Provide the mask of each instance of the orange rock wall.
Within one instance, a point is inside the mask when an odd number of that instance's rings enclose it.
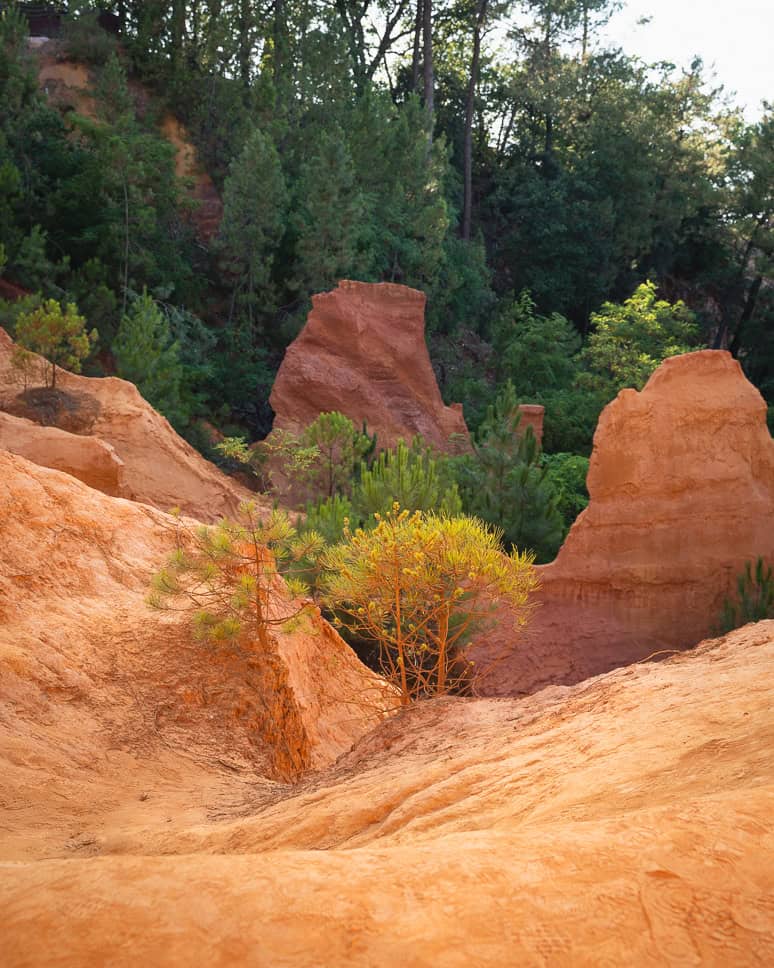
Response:
[[[641,658],[657,650],[689,647],[712,633],[725,598],[746,561],[761,556],[774,560],[774,443],[766,426],[766,403],[729,353],[707,350],[669,359],[656,370],[642,391],[624,390],[602,413],[595,436],[588,477],[589,507],[578,517],[554,562],[539,569],[542,577],[541,603],[529,631],[490,675],[484,691],[510,694],[534,690],[552,682],[573,682]]]
[[[276,414],[274,428],[297,431],[310,424],[321,412],[341,411],[360,427],[365,420],[370,433],[376,432],[378,448],[394,447],[400,437],[407,441],[419,433],[433,446],[445,451],[467,447],[468,434],[460,405],[445,406],[436,382],[424,337],[425,294],[403,286],[389,283],[369,284],[344,280],[334,291],[313,296],[313,306],[303,331],[287,349],[269,400]],[[458,435],[460,440],[450,444],[451,436]]]
[[[185,748],[228,760],[232,756],[255,775],[289,779],[303,769],[328,765],[380,719],[393,700],[381,679],[368,670],[316,610],[272,629],[270,654],[210,648],[194,638],[191,613],[150,609],[146,601],[152,576],[175,548],[175,520],[157,510],[103,495],[70,476],[0,450],[0,731],[31,742],[30,730],[44,745],[46,759],[63,757],[73,744],[109,760],[107,750],[135,745],[159,752],[173,739]],[[268,609],[282,616],[296,611],[279,579]],[[6,789],[28,783],[26,770],[2,768]]]
[[[542,444],[544,420],[545,407],[541,405],[529,404],[521,404],[519,407],[520,418],[519,429],[523,434],[529,426],[532,429],[538,444]]]

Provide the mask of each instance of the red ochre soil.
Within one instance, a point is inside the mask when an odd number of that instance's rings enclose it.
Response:
[[[317,767],[294,786],[275,777],[277,738],[263,731],[249,670],[212,659],[178,617],[151,612],[143,602],[149,575],[168,551],[168,518],[157,510],[101,494],[67,475],[0,452],[0,914],[3,967],[111,965],[563,965],[771,965],[774,957],[774,622],[758,623],[660,663],[635,664],[572,687],[555,687],[522,699],[446,699],[425,704],[382,723],[357,700],[366,672],[321,620],[277,638],[287,701],[273,713]]]

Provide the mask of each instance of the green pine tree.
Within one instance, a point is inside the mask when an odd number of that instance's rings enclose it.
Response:
[[[284,231],[287,197],[285,182],[278,154],[271,140],[260,129],[255,129],[239,155],[233,160],[224,188],[224,212],[217,244],[223,270],[232,282],[232,319],[237,308],[243,311],[253,326],[259,316],[276,308],[276,295],[272,273],[276,251]]]
[[[113,347],[119,376],[134,383],[147,401],[162,413],[174,424],[178,426],[185,423],[187,416],[181,403],[181,386],[183,378],[183,369],[180,359],[178,342],[173,341],[167,317],[146,290],[132,298],[128,312],[122,318]]]
[[[295,192],[298,201],[293,222],[297,235],[293,286],[303,295],[331,288],[342,278],[350,278],[359,276],[359,243],[362,233],[363,199],[356,187],[354,167],[343,133],[337,124],[328,129],[320,129],[312,156],[302,164]]]
[[[539,561],[551,560],[558,550],[563,534],[563,520],[557,508],[557,499],[545,468],[541,466],[540,449],[531,428],[520,434],[518,404],[513,385],[508,383],[489,410],[474,446],[474,455],[460,460],[458,474],[464,510],[502,529],[505,544],[534,552]]]
[[[436,455],[425,445],[420,437],[415,437],[410,446],[400,439],[395,450],[382,451],[371,465],[361,464],[360,479],[353,489],[352,506],[366,528],[374,524],[374,514],[387,514],[396,502],[404,509],[410,511],[432,511],[454,515],[461,513],[462,507],[454,475],[448,461]]]

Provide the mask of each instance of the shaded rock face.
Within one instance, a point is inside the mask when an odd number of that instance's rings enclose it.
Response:
[[[400,437],[407,441],[419,433],[428,443],[443,451],[464,450],[470,445],[461,405],[445,406],[435,379],[424,338],[424,293],[402,286],[388,283],[374,284],[342,281],[334,291],[313,296],[313,307],[302,332],[287,349],[269,400],[276,414],[274,428],[298,431],[312,422],[321,412],[340,411],[360,427],[365,420],[370,433],[377,433],[377,448],[394,447]]]
[[[58,370],[56,393],[40,387],[22,392],[18,374],[10,362],[14,343],[0,327],[0,411],[8,412],[81,435],[92,437],[113,448],[118,459],[124,462],[123,496],[166,510],[175,507],[206,522],[235,513],[241,501],[254,496],[207,461],[176,433],[167,420],[147,403],[133,384],[118,378],[89,378]],[[81,446],[72,440],[74,468],[75,452]],[[60,447],[65,447],[64,438],[58,438]],[[113,493],[112,484],[107,493]]]
[[[209,243],[218,232],[223,214],[223,205],[219,194],[210,176],[203,168],[200,162],[190,134],[178,119],[168,113],[163,116],[160,127],[161,134],[175,147],[176,153],[175,164],[176,174],[179,178],[191,180],[190,198],[197,204],[189,217],[194,224],[198,238],[205,243]]]
[[[656,370],[642,391],[624,390],[602,413],[596,433],[587,482],[591,502],[574,524],[554,563],[541,567],[541,604],[526,635],[489,676],[484,690],[502,695],[530,691],[552,682],[572,682],[642,658],[657,650],[686,648],[712,633],[724,601],[746,561],[762,556],[774,560],[774,444],[766,425],[766,404],[756,388],[746,380],[738,363],[725,351],[702,351],[668,359]]]
[[[44,427],[27,420],[0,411],[0,450],[5,450],[23,457],[38,465],[60,470],[75,477],[89,486],[112,496],[122,497],[127,495],[128,490],[124,482],[124,464],[111,445],[95,437],[87,437],[66,432],[55,427]]]

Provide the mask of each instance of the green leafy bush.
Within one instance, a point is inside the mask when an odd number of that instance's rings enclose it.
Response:
[[[564,537],[579,514],[588,506],[589,498],[586,483],[589,465],[589,459],[579,454],[565,453],[543,454],[542,463],[546,470],[546,477],[555,491],[557,508],[564,522]]]
[[[572,386],[579,369],[578,355],[582,340],[574,327],[566,318],[556,313],[546,317],[535,313],[535,304],[528,292],[524,291],[503,310],[494,327],[493,346],[499,380],[510,380],[514,385],[520,399],[541,402],[547,393],[568,389]]]
[[[748,623],[774,618],[774,572],[771,566],[766,564],[760,556],[754,566],[748,561],[743,572],[737,577],[736,597],[726,597],[724,602],[718,630],[722,635]]]
[[[315,447],[318,455],[306,471],[304,483],[308,484],[319,498],[332,497],[336,494],[350,493],[357,469],[366,456],[374,450],[375,440],[362,431],[358,431],[353,422],[343,414],[335,411],[320,414],[303,432],[300,439],[302,447]]]
[[[104,65],[117,50],[118,43],[115,37],[101,28],[98,22],[98,12],[94,10],[86,10],[78,18],[66,17],[63,24],[62,39],[67,57],[75,61],[97,66]]]
[[[134,383],[147,401],[166,416],[173,424],[180,425],[185,423],[190,415],[183,407],[181,397],[183,374],[178,343],[173,339],[166,315],[145,289],[141,294],[133,294],[129,308],[121,320],[113,347],[119,376]]]
[[[533,551],[539,561],[548,561],[556,554],[563,535],[563,520],[557,508],[557,498],[546,470],[541,464],[540,451],[531,428],[520,434],[518,405],[513,385],[507,384],[488,413],[474,444],[474,455],[457,460],[457,473],[464,511],[502,529],[506,545]]]
[[[689,352],[700,346],[700,331],[694,315],[681,300],[673,304],[656,298],[656,285],[649,281],[640,285],[630,298],[621,303],[604,303],[601,309],[590,317],[592,332],[581,356],[588,372],[581,384],[585,387],[600,390],[611,400],[620,389],[627,387],[642,388],[651,374],[664,359]]]

